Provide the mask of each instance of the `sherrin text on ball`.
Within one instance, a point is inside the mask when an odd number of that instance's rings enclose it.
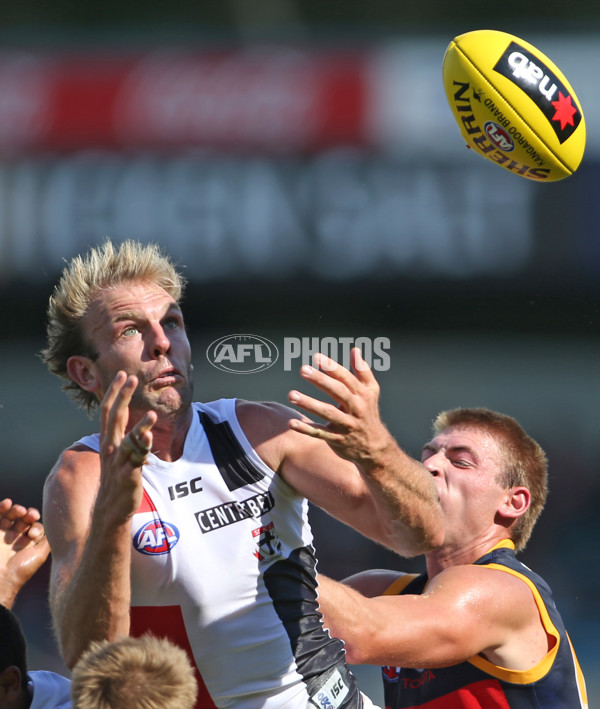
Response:
[[[494,30],[476,30],[457,36],[446,49],[443,64],[443,81],[447,98],[462,135],[468,146],[483,156],[515,174],[537,181],[556,181],[572,175],[580,165],[585,150],[586,126],[580,103],[573,89],[559,68],[544,54],[526,41],[507,33]]]

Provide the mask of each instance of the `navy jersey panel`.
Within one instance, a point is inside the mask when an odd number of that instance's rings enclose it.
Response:
[[[481,661],[479,657],[450,667],[422,669],[387,667],[382,668],[386,709],[412,709],[418,707],[429,709],[522,709],[574,709],[587,706],[584,683],[566,631],[548,585],[542,578],[518,560],[513,547],[502,546],[493,549],[478,560],[475,565],[490,566],[512,572],[530,581],[537,593],[559,638],[558,647],[551,661],[552,651],[540,664],[539,678],[528,682],[527,673],[520,673],[524,681],[515,681],[515,673]],[[411,581],[399,594],[421,594],[427,583],[427,577],[424,573]],[[487,664],[486,669],[476,665]],[[549,665],[544,671],[544,663]]]

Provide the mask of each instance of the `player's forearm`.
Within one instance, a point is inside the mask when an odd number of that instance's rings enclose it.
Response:
[[[318,598],[320,611],[323,615],[324,626],[329,629],[331,636],[339,638],[344,641],[347,661],[353,664],[363,664],[367,662],[361,648],[365,648],[368,641],[369,629],[364,622],[365,617],[362,607],[363,597],[357,592],[341,583],[319,574]]]
[[[11,582],[10,578],[0,578],[0,604],[9,609],[12,609],[20,588],[20,584],[19,586]]]
[[[369,487],[388,546],[404,556],[414,556],[428,551],[440,545],[443,540],[443,522],[437,494],[432,477],[421,463],[410,457],[399,448],[391,435],[388,443],[369,458],[360,462],[363,475]]]
[[[332,635],[344,641],[347,659],[352,664],[385,665],[419,668],[441,667],[459,663],[474,655],[484,647],[477,631],[465,633],[455,606],[440,605],[420,594],[367,596],[346,585],[319,575],[319,602],[325,625]]]
[[[115,528],[111,534],[101,527],[90,533],[79,564],[71,578],[62,583],[59,569],[53,581],[51,599],[53,617],[64,661],[71,669],[92,640],[112,639],[129,633],[130,604],[131,600],[130,577],[130,553],[131,543],[129,523]]]

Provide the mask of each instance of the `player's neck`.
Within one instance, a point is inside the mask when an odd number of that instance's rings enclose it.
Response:
[[[190,405],[185,411],[176,416],[160,416],[152,429],[153,438],[152,447],[152,453],[165,462],[172,462],[179,459],[182,455],[188,431],[192,422],[193,410]]]
[[[434,550],[426,555],[427,570],[428,578],[432,578],[448,567],[457,565],[472,564],[493,548],[501,539],[491,534],[487,534],[468,541],[454,544],[446,542],[440,547]]]

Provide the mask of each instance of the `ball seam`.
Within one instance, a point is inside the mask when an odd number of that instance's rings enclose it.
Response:
[[[575,172],[573,169],[563,161],[561,157],[548,145],[542,137],[535,129],[504,95],[499,92],[490,81],[459,44],[455,43],[456,48],[482,78],[502,99],[520,119],[524,124],[536,137],[541,143],[554,157],[559,164],[571,175]]]

